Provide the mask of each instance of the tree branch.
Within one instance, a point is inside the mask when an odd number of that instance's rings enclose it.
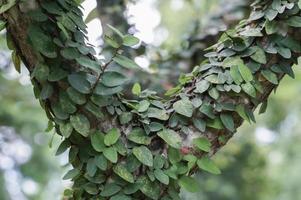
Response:
[[[229,31],[222,36],[218,44],[212,47],[211,52],[207,54],[208,61],[195,68],[193,72],[182,77],[179,86],[168,92],[171,96],[168,101],[164,101],[149,91],[143,91],[136,100],[125,99],[122,94],[123,74],[106,70],[94,90],[92,86],[101,70],[99,63],[93,56],[93,49],[86,45],[84,33],[86,31],[81,17],[82,13],[75,2],[70,0],[42,1],[31,9],[19,4],[2,15],[7,21],[8,34],[14,44],[18,54],[30,71],[36,94],[51,120],[55,125],[57,133],[63,136],[64,140],[59,149],[58,154],[69,149],[69,159],[73,169],[64,177],[73,179],[73,188],[65,193],[66,199],[179,199],[178,193],[180,186],[193,192],[195,182],[191,176],[196,168],[216,174],[221,173],[209,157],[217,152],[233,135],[244,120],[255,121],[253,112],[258,105],[265,102],[272,90],[276,88],[284,74],[294,75],[290,67],[296,63],[301,51],[300,29],[301,25],[300,9],[297,1],[263,0],[253,4],[253,10],[249,19],[241,22],[235,31]]]

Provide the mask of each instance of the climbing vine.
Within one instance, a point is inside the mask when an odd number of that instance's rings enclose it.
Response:
[[[224,32],[217,44],[208,49],[207,60],[194,68],[193,72],[179,77],[179,85],[168,91],[165,98],[157,96],[155,91],[144,89],[138,84],[134,85],[132,91],[136,98],[130,99],[125,98],[122,92],[128,80],[126,75],[129,70],[141,69],[134,61],[122,54],[125,48],[129,48],[139,43],[139,39],[108,26],[115,33],[104,37],[105,42],[111,46],[112,57],[99,60],[95,54],[94,48],[87,43],[86,29],[80,4],[76,0],[36,1],[0,1],[0,28],[6,28],[9,47],[13,50],[13,60],[18,71],[21,59],[29,70],[36,98],[38,98],[49,119],[49,130],[53,129],[63,138],[56,154],[69,150],[69,161],[72,168],[62,179],[72,179],[73,187],[64,191],[64,199],[104,199],[117,200],[152,199],[173,200],[180,199],[179,194],[180,187],[192,192],[198,191],[198,185],[192,176],[197,170],[217,174],[222,173],[211,159],[212,155],[230,139],[243,121],[255,122],[253,110],[261,104],[260,112],[264,112],[269,94],[278,86],[280,80],[286,74],[294,78],[292,67],[301,53],[301,40],[300,35],[301,21],[300,0],[258,0],[253,3],[250,17],[240,22],[235,29]]]

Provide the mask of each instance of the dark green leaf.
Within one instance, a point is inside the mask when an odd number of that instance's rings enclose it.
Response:
[[[106,86],[110,87],[114,87],[119,86],[123,84],[128,80],[127,77],[126,77],[122,74],[118,72],[112,71],[108,71],[110,72],[104,72],[104,74],[102,76],[102,81],[101,79],[102,84],[104,84]]]

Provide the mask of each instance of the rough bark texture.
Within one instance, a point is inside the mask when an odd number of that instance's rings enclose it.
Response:
[[[65,139],[57,153],[70,149],[70,163],[74,169],[64,178],[71,178],[74,183],[73,188],[65,193],[65,199],[179,199],[178,193],[180,186],[192,191],[190,185],[195,183],[191,176],[199,169],[218,174],[219,170],[209,158],[227,143],[244,120],[254,121],[253,111],[260,103],[265,103],[269,95],[276,87],[285,73],[294,76],[290,66],[296,63],[301,51],[301,39],[299,34],[301,25],[300,9],[297,1],[264,0],[253,3],[251,17],[238,25],[235,31],[228,31],[223,34],[219,43],[212,47],[207,55],[208,61],[195,68],[193,72],[182,78],[179,86],[169,92],[171,97],[166,101],[146,91],[139,93],[136,100],[125,99],[121,92],[122,78],[118,79],[114,77],[108,81],[110,66],[114,62],[130,67],[129,63],[124,64],[114,58],[120,58],[120,49],[124,48],[121,43],[116,46],[114,57],[108,62],[104,64],[93,57],[93,49],[86,45],[84,37],[85,28],[81,18],[81,11],[73,0],[40,1],[29,6],[17,4],[5,13],[1,13],[1,17],[7,21],[7,30],[18,54],[30,71],[36,94],[56,130]],[[115,72],[116,77],[122,76],[121,72]]]

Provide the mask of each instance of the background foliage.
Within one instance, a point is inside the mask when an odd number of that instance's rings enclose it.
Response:
[[[297,77],[294,81],[286,77],[276,94],[270,99],[267,114],[256,118],[259,123],[254,126],[247,125],[239,129],[239,134],[214,158],[224,172],[219,177],[208,174],[197,175],[203,190],[198,194],[189,194],[183,190],[183,199],[212,199],[235,199],[257,199],[261,200],[278,199],[301,199],[301,193],[298,189],[300,177],[298,170],[301,164],[299,152],[301,139],[298,122],[300,118],[300,97],[298,96],[300,88],[299,72],[297,69]],[[47,126],[45,117],[37,102],[33,97],[32,89],[23,76],[16,76],[10,66],[9,58],[4,41],[1,38],[1,57],[0,98],[1,103],[0,112],[0,126],[13,127],[13,131],[1,128],[1,136],[11,134],[15,135],[13,141],[20,139],[24,144],[30,145],[29,158],[25,163],[18,162],[2,144],[9,143],[0,137],[0,199],[21,199],[13,195],[21,195],[25,199],[57,199],[61,192],[61,186],[68,183],[60,182],[62,172],[59,166],[65,164],[64,155],[59,158],[54,158],[55,145],[59,138],[54,138],[54,146],[50,152],[47,144],[52,137],[51,133],[43,132]],[[176,1],[167,1],[155,1],[155,5],[161,16],[160,28],[166,28],[169,32],[168,38],[159,45],[127,52],[128,54],[137,55],[147,51],[152,64],[152,69],[158,73],[150,78],[144,73],[139,74],[140,79],[145,76],[143,84],[157,89],[162,83],[167,90],[177,80],[164,80],[164,75],[175,72],[174,77],[178,76],[180,72],[191,71],[186,67],[191,66],[191,62],[198,63],[202,58],[199,50],[215,42],[219,30],[231,25],[246,14],[244,6],[250,2],[244,1],[183,1],[180,9],[173,12],[169,12]],[[16,187],[12,190],[5,176],[12,171],[19,175],[18,183],[20,190]],[[126,29],[135,25],[127,22],[127,18],[121,15],[121,21],[113,22],[118,29],[122,26]],[[107,12],[120,12],[120,8],[110,5],[106,5]],[[8,164],[8,158],[13,160],[13,166]],[[120,7],[125,5],[120,0]]]

